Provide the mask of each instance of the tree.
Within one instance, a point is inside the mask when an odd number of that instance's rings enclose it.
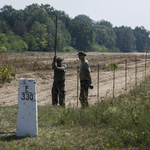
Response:
[[[64,24],[64,23],[61,22],[63,21],[58,21],[58,35],[60,36],[61,44],[62,42],[61,50],[66,46],[71,45],[71,36],[67,29],[66,28]]]
[[[22,10],[15,10],[11,13],[10,17],[9,22],[10,27],[13,28],[15,23],[18,21],[19,22],[20,22],[24,24],[24,14]]]
[[[27,33],[27,29],[23,23],[17,20],[16,20],[14,24],[13,29],[14,33],[20,36],[23,36],[25,32],[26,33]]]
[[[117,28],[117,27],[114,29],[117,36],[116,47],[120,49],[121,52],[132,52],[136,50],[136,38],[134,37],[133,30],[129,27],[125,27],[124,26]]]
[[[45,49],[47,50],[45,51],[54,51],[55,47],[54,39],[51,34],[48,34],[47,39],[47,45]]]
[[[89,16],[83,15],[79,15],[75,17],[74,20],[77,21],[81,21],[86,22],[91,28],[95,22],[95,21],[88,17]]]
[[[6,50],[6,49],[5,45],[8,39],[7,38],[5,34],[1,33],[0,34],[0,50]]]
[[[85,22],[79,21],[76,21],[72,22],[72,28],[71,32],[72,40],[72,46],[79,51],[91,51],[92,49],[92,45],[94,41],[93,42],[94,37],[93,39],[94,33],[92,32],[94,32],[92,28]]]
[[[9,24],[10,19],[12,12],[16,9],[13,9],[11,5],[5,5],[4,7],[0,9],[1,13],[1,16],[4,18],[2,19],[6,19],[4,20]]]
[[[42,24],[40,24],[40,23],[36,21],[32,26],[30,30],[29,34],[25,34],[24,39],[27,43],[29,45],[29,49],[33,51],[38,50],[42,51],[45,50],[45,49],[47,45],[47,38],[48,34],[47,32],[46,25]],[[31,40],[30,42],[28,39],[28,38]]]
[[[9,29],[8,30],[8,26],[5,21],[4,21],[0,19],[0,33],[7,33]]]
[[[26,7],[26,9],[24,11],[25,25],[27,28],[29,32],[31,27],[36,21],[39,22],[41,24],[47,25],[46,26],[48,34],[51,34],[53,37],[54,39],[55,33],[55,24],[51,18],[50,18],[48,14],[45,10],[47,8],[43,9],[44,6],[42,6],[44,5],[40,6],[36,4],[32,4],[32,5]],[[54,16],[56,20],[56,18],[54,15],[53,18]]]
[[[134,35],[136,39],[136,50],[139,52],[144,52],[150,48],[150,41],[149,36],[150,32],[148,31],[143,27],[136,27],[133,31]]]
[[[114,27],[113,26],[110,22],[103,20],[99,21],[97,21],[94,26],[94,27],[103,26],[110,28]]]
[[[99,21],[95,23],[94,28],[96,35],[96,41],[99,45],[103,45],[108,48],[113,49],[111,48],[115,47],[116,41],[116,36],[114,31],[112,27],[112,24],[110,22],[102,20],[103,21]]]
[[[28,46],[28,50],[31,51],[38,51],[39,50],[39,46],[37,42],[36,41],[35,37],[29,33],[25,33],[23,37],[24,41],[26,42]]]

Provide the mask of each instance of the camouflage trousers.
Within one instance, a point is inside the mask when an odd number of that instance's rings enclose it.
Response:
[[[65,89],[65,81],[60,81],[62,82],[58,81],[54,81],[53,83],[52,92],[52,105],[57,105],[58,103],[58,96],[59,98],[59,105],[65,107],[65,92],[66,94]]]
[[[82,108],[87,107],[89,105],[88,102],[88,95],[89,81],[87,80],[83,80],[85,81],[80,81],[80,88],[81,86],[80,91],[80,95],[79,99],[81,103]]]

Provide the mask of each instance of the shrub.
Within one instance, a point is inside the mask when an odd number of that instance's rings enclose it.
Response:
[[[70,46],[67,46],[63,48],[63,52],[77,52],[77,50]]]
[[[118,69],[119,68],[117,63],[114,63],[108,64],[106,62],[105,67],[112,69],[115,69],[113,68]]]
[[[15,78],[15,72],[13,72],[14,69],[12,65],[8,66],[4,65],[5,66],[1,66],[0,69],[0,83],[10,82],[13,78],[14,76]],[[11,75],[11,79],[10,77]]]

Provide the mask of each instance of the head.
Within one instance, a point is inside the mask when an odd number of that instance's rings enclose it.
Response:
[[[78,51],[78,56],[81,61],[84,61],[85,59],[86,54],[82,51],[80,51],[79,53]]]
[[[63,59],[62,61],[62,58],[58,57],[57,56],[57,60],[56,60],[58,68],[59,67],[61,67]]]

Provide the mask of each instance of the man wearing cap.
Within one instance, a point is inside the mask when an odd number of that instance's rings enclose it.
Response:
[[[81,61],[80,70],[80,97],[79,97],[81,104],[82,108],[89,106],[88,105],[88,88],[91,87],[89,88],[93,89],[93,86],[90,71],[91,73],[90,66],[90,65],[87,59],[85,59],[86,54],[82,51],[80,51],[79,53],[78,51],[78,56]]]
[[[54,57],[54,59],[52,63],[52,67],[54,70],[54,80],[52,90],[52,105],[57,105],[58,103],[58,95],[59,97],[59,105],[63,107],[65,107],[65,74],[67,66],[64,64],[62,64],[62,60],[63,62],[62,58],[58,57],[57,56],[57,60],[56,57]],[[55,62],[57,62],[57,65],[55,65]]]

